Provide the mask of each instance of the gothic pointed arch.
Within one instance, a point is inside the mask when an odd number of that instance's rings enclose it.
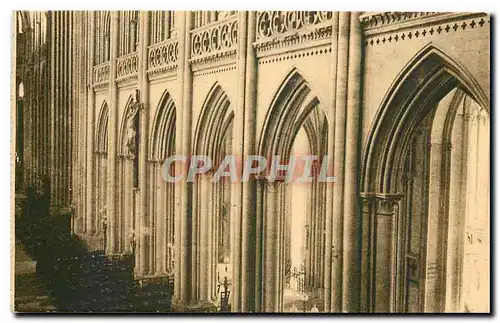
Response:
[[[293,143],[294,136],[308,118],[311,118],[316,134],[322,133],[322,129],[327,125],[327,118],[321,105],[318,97],[311,89],[309,84],[302,76],[298,70],[294,67],[287,75],[275,94],[274,98],[268,111],[266,117],[258,146],[258,150],[261,156],[286,155]],[[319,136],[314,139],[314,144],[319,140]]]
[[[109,112],[108,105],[106,101],[104,101],[99,112],[99,115],[97,120],[97,124],[95,137],[96,147],[96,152],[106,153],[108,148],[108,122]]]
[[[276,180],[268,180],[266,176],[261,176],[258,187],[258,205],[265,205],[258,210],[263,226],[261,230],[263,249],[260,254],[266,274],[263,279],[261,306],[265,312],[287,311],[283,297],[287,293],[288,297],[297,297],[300,293],[305,291],[322,295],[319,291],[323,289],[324,273],[321,265],[325,248],[325,209],[320,205],[325,198],[326,186],[314,180],[305,186],[288,183],[278,176]],[[293,68],[286,76],[275,93],[268,110],[258,144],[258,153],[269,160],[275,156],[279,156],[281,164],[285,164],[292,154],[306,154],[321,158],[326,154],[328,133],[328,119],[317,94],[297,69]],[[304,199],[306,206],[300,211],[293,207],[295,199]],[[274,239],[272,235],[277,235],[279,239]],[[277,261],[276,265],[270,264]]]
[[[95,27],[96,31],[95,36],[95,40],[96,48],[94,52],[94,60],[95,64],[101,64],[109,61],[110,55],[110,41],[111,11],[98,11],[95,15]]]
[[[95,186],[95,194],[94,199],[96,203],[95,208],[95,216],[91,225],[87,230],[97,236],[100,236],[103,232],[102,224],[106,214],[107,198],[108,174],[107,170],[108,162],[107,158],[108,148],[108,125],[109,111],[107,102],[105,100],[100,107],[95,130],[95,143],[94,152],[95,156],[94,163],[95,181],[93,185]]]
[[[135,206],[137,202],[137,191],[139,179],[139,158],[137,158],[139,136],[144,135],[140,133],[138,111],[138,92],[136,92],[136,97],[130,95],[125,106],[118,129],[117,146],[117,194],[121,197],[118,201],[117,206],[117,216],[115,221],[118,232],[117,250],[121,253],[130,253],[134,252],[134,235],[137,219]],[[133,146],[131,151],[131,141]]]
[[[168,91],[165,91],[162,96],[159,103],[158,108],[154,117],[151,132],[150,139],[149,159],[151,160],[160,161],[165,159],[169,154],[173,154],[175,150],[175,131],[176,109],[175,103],[171,95]]]
[[[175,193],[175,187],[174,183],[166,182],[162,174],[164,160],[175,153],[176,124],[176,108],[175,103],[169,91],[165,90],[160,100],[155,114],[150,132],[149,148],[148,153],[148,182],[150,186],[149,207],[150,220],[148,221],[149,239],[146,240],[146,247],[138,252],[146,252],[148,258],[152,260],[144,265],[141,275],[159,277],[165,277],[173,275],[174,261],[174,251],[173,247],[174,243]]]
[[[211,157],[212,159],[216,159],[216,153],[221,144],[221,141],[224,136],[226,131],[234,118],[234,113],[230,106],[229,98],[226,93],[218,83],[215,83],[210,90],[202,107],[199,119],[196,126],[195,137],[193,148],[194,152],[200,154],[204,154]]]
[[[29,31],[30,29],[31,24],[30,23],[30,16],[28,11],[18,11],[16,12],[17,16],[17,20],[18,32],[20,32],[24,33]]]
[[[467,178],[471,175],[465,170],[472,165],[472,176],[485,181],[484,175],[477,173],[478,156],[485,156],[485,147],[474,142],[471,149],[466,146],[471,141],[468,129],[475,129],[476,140],[480,135],[488,142],[487,126],[469,123],[468,106],[476,106],[480,120],[489,110],[489,97],[467,69],[459,64],[455,59],[430,42],[412,58],[395,79],[385,96],[376,114],[363,151],[361,175],[361,195],[364,207],[363,234],[372,235],[366,239],[363,253],[367,263],[374,261],[366,274],[375,285],[368,307],[376,311],[406,311],[413,312],[426,311],[439,312],[456,305],[462,292],[456,289],[463,268],[458,258],[464,257],[456,246],[463,245],[464,220],[471,214],[485,216],[489,211],[483,198],[479,203],[474,194],[488,195],[487,189],[480,190],[467,184]],[[463,204],[472,205],[481,211],[466,209]],[[391,266],[384,268],[380,265],[389,261]],[[463,203],[455,197],[464,194]],[[485,158],[484,169],[490,166]]]
[[[410,137],[411,130],[425,118],[442,98],[458,85],[477,102],[489,111],[489,99],[469,71],[450,56],[430,42],[412,58],[406,65],[393,82],[385,96],[375,118],[363,151],[363,158],[361,187],[362,191],[367,192],[393,193],[396,189],[393,175],[395,169],[401,173],[403,168],[399,160]]]
[[[230,188],[232,184],[224,180],[212,182],[208,173],[195,179],[193,185],[193,224],[194,229],[193,236],[193,266],[200,268],[192,283],[197,286],[197,292],[191,296],[195,299],[201,301],[208,301],[217,297],[218,270],[220,262],[230,267],[229,259],[231,242],[234,237],[231,230],[233,223],[229,216],[228,206],[231,202],[231,192]],[[232,151],[232,134],[234,114],[229,97],[217,81],[209,91],[204,102],[196,125],[193,146],[193,154],[208,156],[212,161],[212,170],[216,170],[223,158]]]

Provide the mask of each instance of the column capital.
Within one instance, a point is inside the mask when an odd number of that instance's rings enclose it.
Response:
[[[453,148],[452,147],[451,141],[447,141],[443,142],[431,142],[427,143],[427,147],[430,149],[441,149],[449,151]]]
[[[397,193],[377,193],[376,196],[376,200],[377,214],[382,215],[386,215],[391,216],[395,214],[395,209],[399,207],[399,204],[404,196],[403,194]]]

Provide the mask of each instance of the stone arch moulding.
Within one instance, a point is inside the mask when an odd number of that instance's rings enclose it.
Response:
[[[260,155],[269,158],[273,155],[285,154],[296,136],[290,136],[291,142],[285,142],[280,134],[287,132],[291,134],[296,134],[301,126],[309,118],[316,107],[320,108],[323,116],[328,124],[328,115],[321,104],[317,94],[313,92],[309,84],[303,77],[298,69],[295,66],[286,76],[280,86],[275,90],[260,133],[260,137],[258,145],[258,151]],[[293,120],[290,126],[290,120]]]
[[[204,102],[196,125],[193,146],[193,152],[199,154],[204,154],[213,157],[218,140],[213,139],[222,139],[222,136],[230,125],[231,121],[234,117],[234,113],[230,106],[230,101],[228,96],[218,82],[216,81],[208,93]]]
[[[161,161],[167,157],[167,155],[175,152],[175,132],[176,110],[176,106],[171,94],[168,90],[165,90],[159,102],[153,121],[150,136],[150,144],[148,156],[150,160]]]
[[[394,173],[398,174],[401,170],[400,160],[404,153],[411,131],[432,108],[433,104],[438,102],[454,87],[459,86],[479,104],[489,111],[489,98],[468,70],[460,64],[453,58],[437,47],[431,42],[422,49],[409,61],[390,86],[376,114],[363,151],[361,189],[362,194],[368,195],[397,193]]]
[[[31,31],[31,27],[30,16],[29,11],[18,11],[17,13],[19,18],[22,25],[21,31],[24,33]]]
[[[97,121],[97,125],[95,134],[96,150],[98,152],[106,152],[108,145],[108,119],[109,111],[107,102],[103,100]]]
[[[258,153],[269,160],[277,155],[281,159],[280,163],[286,162],[286,158],[289,158],[298,132],[303,129],[307,139],[310,154],[321,155],[326,146],[324,141],[328,126],[327,116],[316,93],[298,70],[294,67],[285,77],[274,93],[265,117],[259,137]],[[257,217],[260,221],[257,226],[258,240],[262,247],[257,250],[257,258],[262,271],[258,288],[257,308],[265,312],[276,312],[283,311],[285,306],[284,297],[285,283],[286,249],[290,247],[291,233],[285,224],[290,221],[291,212],[289,212],[291,187],[282,176],[272,177],[267,167],[266,173],[259,175],[257,189]],[[320,265],[325,248],[320,228],[326,219],[326,209],[320,205],[326,196],[326,187],[313,180],[307,188],[309,202],[303,217],[304,223],[309,223],[309,233],[304,234],[303,248],[309,248],[308,255],[303,257],[304,269],[304,280],[311,290],[319,291],[323,289],[324,271]]]
[[[196,273],[190,282],[196,287],[192,292],[192,300],[202,302],[211,302],[216,297],[217,285],[217,274],[218,254],[219,250],[217,232],[221,231],[218,218],[226,201],[224,195],[224,187],[231,192],[230,188],[221,181],[212,183],[210,174],[204,174],[195,179],[192,184],[192,213],[191,220],[193,246],[192,251],[191,265]],[[223,143],[234,119],[234,113],[231,107],[231,103],[225,91],[216,81],[207,94],[199,114],[195,129],[192,151],[194,155],[207,155],[212,161],[213,170],[218,166],[224,152]],[[209,246],[205,248],[199,246]]]

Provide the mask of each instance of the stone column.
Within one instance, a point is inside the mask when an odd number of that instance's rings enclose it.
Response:
[[[464,167],[463,163],[466,161],[463,148],[464,128],[464,115],[460,112],[456,115],[451,135],[450,177],[449,198],[448,242],[447,260],[446,291],[446,299],[445,312],[454,312],[458,311],[460,291],[458,287],[459,285],[459,279],[461,272],[460,259],[462,255],[460,251],[461,241],[460,237],[461,227],[465,214],[461,203],[464,195],[462,186],[464,174]]]
[[[166,40],[170,38],[171,36],[171,26],[170,22],[171,18],[171,11],[165,11],[165,18],[164,22],[165,34],[164,40]]]
[[[79,20],[79,32],[86,35],[83,41],[75,40],[80,52],[79,58],[80,78],[78,82],[79,102],[77,110],[79,117],[79,134],[82,138],[83,145],[79,149],[78,157],[79,161],[77,177],[79,188],[79,197],[77,215],[78,213],[78,226],[77,230],[78,234],[84,234],[86,229],[86,220],[88,212],[86,209],[87,202],[86,198],[87,176],[87,160],[86,156],[88,143],[85,137],[87,134],[87,124],[88,102],[87,98],[89,90],[88,84],[92,84],[91,74],[88,73],[88,68],[92,66],[89,56],[88,46],[90,36],[86,29],[90,27],[87,18],[91,14],[86,12],[81,12],[76,19]],[[47,121],[46,128],[48,130],[49,125]],[[48,101],[48,97],[45,99]]]
[[[210,296],[212,300],[217,300],[217,278],[218,256],[218,239],[220,228],[218,222],[220,211],[220,194],[219,189],[220,183],[211,183],[211,224],[212,228],[211,233],[211,264],[212,262],[211,271],[211,294]]]
[[[132,226],[131,219],[135,213],[135,192],[133,186],[133,161],[123,155],[118,156],[120,159],[118,165],[119,165],[120,173],[123,174],[123,178],[120,178],[118,182],[121,187],[120,190],[120,195],[125,199],[120,203],[123,203],[123,207],[125,222],[125,228]],[[130,243],[128,234],[126,232],[125,237],[125,250],[130,250]],[[138,232],[136,232],[135,238],[138,238]]]
[[[264,219],[266,218],[265,199],[265,188],[266,182],[262,179],[256,179],[256,214],[256,239],[255,248],[258,254],[256,258],[255,291],[255,305],[254,310],[261,313],[264,309],[263,299],[264,300],[263,290],[264,268],[265,261],[264,257],[265,253],[264,247],[265,247],[264,241],[265,235],[265,226]]]
[[[279,289],[278,272],[279,266],[278,262],[279,256],[279,212],[279,195],[280,191],[279,186],[282,184],[278,182],[268,182],[265,185],[266,197],[264,223],[263,265],[262,280],[263,312],[277,312],[279,309]]]
[[[282,303],[283,292],[283,277],[284,269],[283,271],[284,257],[284,246],[285,242],[284,237],[284,218],[287,214],[285,202],[286,185],[279,185],[279,190],[278,197],[279,201],[278,208],[276,214],[278,225],[277,223],[278,231],[278,258],[276,258],[277,266],[277,298],[277,311],[282,311],[283,301]]]
[[[110,45],[110,68],[109,93],[108,145],[108,156],[107,160],[108,164],[107,193],[107,231],[107,239],[106,254],[116,254],[117,225],[116,216],[117,216],[116,203],[116,177],[117,137],[117,91],[115,79],[116,77],[116,61],[118,46],[118,21],[119,23],[118,11],[111,12]]]
[[[309,253],[308,257],[309,263],[309,267],[305,274],[308,283],[308,287],[312,290],[314,286],[315,278],[315,271],[316,263],[315,265],[316,247],[316,214],[315,210],[316,204],[316,185],[312,182],[310,193],[309,201],[307,207],[308,213],[307,217],[310,219],[309,226]]]
[[[304,287],[308,286],[307,287],[311,286],[312,276],[311,274],[312,270],[312,244],[313,238],[312,227],[313,229],[312,222],[312,211],[311,213],[313,195],[312,184],[307,192],[307,196],[306,200],[307,200],[305,207],[306,211],[306,224],[305,235],[306,235],[305,239],[307,248],[307,252],[305,256],[304,267]]]
[[[377,196],[375,227],[376,227],[374,246],[376,252],[374,261],[375,271],[375,297],[374,312],[392,312],[395,301],[395,288],[394,281],[396,266],[396,245],[398,228],[397,228],[399,212],[400,195],[392,194],[382,194]]]
[[[374,201],[374,196],[371,194],[361,194],[362,202],[362,212],[361,223],[362,229],[361,243],[360,290],[360,312],[365,313],[372,311],[372,296],[373,290],[372,286],[373,280],[373,272],[374,268],[373,263],[373,251],[375,220],[375,216],[374,212],[375,208]]]
[[[199,271],[200,263],[200,231],[199,227],[200,227],[199,221],[202,205],[202,200],[200,197],[202,177],[197,177],[193,187],[192,200],[192,207],[191,234],[191,239],[190,237],[191,249],[190,278],[190,297],[191,303],[199,301],[200,290],[199,292],[200,269]]]
[[[90,11],[90,23],[89,54],[87,62],[89,72],[87,97],[88,95],[87,108],[87,158],[86,164],[87,170],[86,185],[87,194],[85,230],[83,231],[88,235],[93,235],[97,228],[94,228],[95,214],[101,210],[96,210],[95,206],[97,202],[94,198],[95,191],[97,188],[94,184],[94,128],[95,120],[94,122],[95,110],[95,97],[92,84],[93,82],[93,70],[95,43],[94,45],[95,33],[94,23],[95,17],[95,11]],[[97,225],[101,225],[98,222]]]
[[[313,256],[313,263],[314,267],[313,278],[313,296],[315,296],[321,285],[321,274],[320,259],[322,259],[321,250],[321,229],[322,227],[321,206],[319,202],[321,198],[321,187],[317,183],[313,183],[315,193],[314,194],[313,206],[314,222],[314,244],[315,252]]]
[[[139,145],[138,157],[139,191],[139,212],[137,215],[142,221],[142,223],[152,223],[152,216],[149,211],[147,198],[148,182],[148,166],[147,157],[149,130],[149,85],[147,77],[147,49],[149,42],[149,11],[140,11],[139,21],[140,25],[139,30],[139,47],[138,56],[140,67],[138,75],[138,85],[140,89],[140,100],[143,106],[139,113]],[[146,243],[144,235],[146,227],[142,227],[139,235],[140,239],[139,243],[141,252],[145,252]],[[150,255],[149,260],[149,272],[153,271],[152,260]],[[149,237],[153,236],[152,228],[149,228],[148,233]],[[149,247],[153,250],[154,246],[150,237]],[[142,267],[141,273],[144,273],[144,267]],[[141,265],[146,266],[146,264]]]
[[[156,212],[150,208],[152,214],[157,214],[157,218],[156,222],[158,226],[156,237],[156,271],[157,275],[162,275],[166,273],[167,246],[167,238],[168,234],[167,229],[167,224],[169,212],[166,210],[171,203],[167,197],[167,183],[165,183],[160,174],[162,163],[160,162],[156,162],[154,170],[154,177],[157,191],[156,208]]]
[[[470,115],[470,119],[466,121],[467,127],[467,136],[465,137],[466,147],[465,151],[467,155],[466,160],[464,164],[466,173],[466,177],[464,185],[465,207],[465,212],[463,228],[462,259],[463,263],[462,268],[466,271],[461,273],[461,285],[460,309],[463,311],[467,303],[471,303],[475,299],[471,299],[471,293],[467,290],[471,288],[471,281],[464,275],[468,272],[469,276],[475,269],[471,263],[474,256],[475,236],[477,223],[478,203],[477,187],[478,181],[478,172],[484,171],[478,167],[479,162],[477,152],[478,144],[479,116],[475,106],[470,102],[470,98],[466,98]]]
[[[51,34],[51,112],[51,140],[50,144],[51,150],[51,161],[50,165],[51,181],[51,206],[55,205],[59,199],[57,178],[59,173],[58,152],[58,144],[59,134],[57,129],[56,118],[59,114],[58,108],[60,105],[60,91],[55,91],[59,87],[60,77],[60,73],[59,68],[61,64],[60,52],[59,48],[60,44],[61,17],[59,11],[51,11],[51,23],[52,27]],[[35,125],[34,119],[36,111],[34,97],[36,89],[36,84],[34,79],[29,81],[29,86],[26,90],[29,98],[27,110],[29,111],[28,124],[24,126],[29,132],[27,143],[30,151],[27,155],[30,160],[26,160],[28,169],[31,169],[30,174],[30,182],[34,180],[34,173],[36,170],[36,161],[33,154],[37,151],[33,136]],[[28,68],[31,72],[33,68],[31,64]]]
[[[198,219],[198,223],[200,235],[200,241],[199,245],[200,251],[200,262],[196,268],[199,273],[200,279],[198,283],[199,297],[200,301],[208,301],[210,293],[209,287],[210,283],[210,269],[211,265],[210,260],[210,222],[211,216],[210,203],[211,193],[210,195],[211,187],[210,176],[206,175],[203,175],[198,178],[200,187],[198,196],[200,205]]]
[[[336,180],[334,187],[332,233],[331,237],[332,241],[331,298],[330,311],[335,312],[342,312],[343,271],[342,267],[343,233],[344,227],[343,223],[344,211],[344,170],[345,140],[345,129],[347,98],[348,48],[349,33],[350,27],[350,13],[342,11],[339,15],[339,26],[337,66],[336,87],[335,118],[335,138],[334,161],[334,173]]]
[[[362,50],[361,30],[358,12],[351,13],[349,44],[349,60],[347,105],[345,147],[344,201],[343,264],[343,312],[359,312],[360,270],[360,246],[359,242],[360,230],[360,220],[358,206],[358,183],[359,173],[358,169],[359,157],[358,149],[359,143],[360,103],[361,66]]]
[[[175,224],[176,230],[175,241],[176,247],[174,303],[186,304],[189,299],[191,274],[189,266],[191,254],[190,249],[191,242],[190,237],[191,223],[190,225],[191,211],[191,203],[190,199],[192,194],[191,185],[184,180],[176,186],[176,217]],[[180,102],[183,102],[177,111],[176,126],[176,151],[181,154],[188,156],[191,150],[191,133],[192,113],[191,108],[192,76],[189,64],[190,50],[190,33],[192,22],[192,12],[180,12],[179,26],[180,28],[180,37],[179,46],[180,50],[179,61],[179,83],[182,87]],[[184,165],[182,172],[186,175],[186,165]]]
[[[256,239],[256,221],[255,217],[256,211],[256,182],[253,178],[242,184],[242,230],[241,234],[242,244],[241,267],[242,265],[241,280],[241,311],[246,312],[255,310],[255,287],[256,253],[257,251],[255,243]],[[257,72],[255,51],[252,45],[256,37],[256,15],[255,11],[249,11],[247,19],[246,55],[245,78],[245,92],[244,113],[243,120],[244,124],[243,129],[244,134],[243,149],[243,159],[246,160],[249,155],[255,154],[256,120],[256,92]]]
[[[173,219],[174,219],[175,198],[174,195],[174,183],[165,183],[168,196],[168,202],[165,209],[166,209],[168,220],[168,227],[167,234],[165,237],[165,244],[167,247],[165,250],[167,257],[165,257],[165,268],[168,272],[170,274],[173,269],[172,266],[174,256],[173,251],[173,247],[172,245],[175,232],[174,223]]]
[[[237,99],[234,108],[234,114],[232,144],[232,153],[236,156],[237,160],[242,160],[244,151],[243,149],[245,121],[244,119],[245,107],[245,76],[246,72],[247,18],[247,11],[240,11],[238,14],[238,39],[237,62]],[[231,225],[231,253],[232,275],[232,311],[239,312],[241,308],[242,278],[242,263],[243,259],[242,252],[242,238],[241,234],[242,218],[242,183],[237,183],[230,185],[231,193],[231,209],[230,213]]]
[[[207,255],[208,265],[206,268],[208,272],[208,280],[207,278],[208,289],[207,300],[212,301],[213,299],[214,289],[216,277],[214,277],[214,268],[216,268],[216,261],[213,256],[214,254],[214,248],[213,244],[215,231],[215,227],[213,224],[214,215],[213,210],[213,190],[214,186],[211,182],[211,178],[214,172],[210,172],[206,175],[210,175],[207,179],[208,184],[207,191],[208,202],[207,211],[208,211],[201,220],[206,222],[207,236],[207,245],[208,251]]]
[[[425,286],[426,290],[425,303],[425,312],[438,312],[442,311],[441,304],[441,299],[442,291],[445,286],[440,285],[443,280],[443,269],[445,262],[443,258],[444,254],[442,246],[446,246],[445,236],[446,218],[446,204],[444,197],[446,175],[443,171],[443,167],[444,157],[450,147],[448,142],[434,142],[430,144],[429,185],[429,196],[428,217],[427,232],[426,275]]]
[[[213,10],[209,12],[210,16],[210,22],[215,22],[217,19],[216,15],[216,11]]]

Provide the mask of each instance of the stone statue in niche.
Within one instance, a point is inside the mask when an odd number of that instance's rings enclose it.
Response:
[[[132,254],[135,254],[136,246],[136,242],[135,233],[132,232],[129,239],[132,252]]]
[[[138,118],[138,111],[142,108],[142,104],[140,101],[140,91],[136,89],[135,98],[131,104],[129,110],[127,114],[126,127],[127,132],[126,139],[127,155],[132,158],[135,158],[137,152],[137,148]]]

